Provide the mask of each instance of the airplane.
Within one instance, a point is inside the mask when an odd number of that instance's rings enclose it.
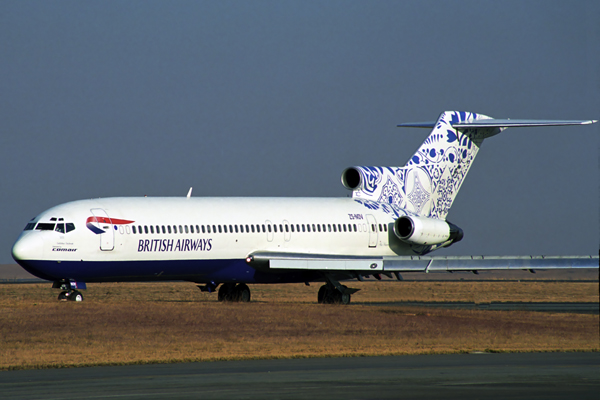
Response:
[[[461,241],[464,235],[463,230],[445,218],[484,140],[510,127],[531,127],[593,124],[596,120],[527,120],[495,119],[481,114],[458,111],[445,111],[434,122],[404,123],[398,127],[431,128],[430,134],[403,167],[355,166],[343,170],[341,182],[352,194],[347,198],[196,198],[191,196],[192,188],[185,197],[121,197],[73,201],[50,208],[29,221],[12,248],[12,257],[26,270],[37,277],[53,282],[53,287],[61,290],[58,300],[82,301],[86,283],[142,281],[187,281],[196,283],[203,292],[218,292],[218,300],[248,302],[251,298],[249,284],[324,282],[318,291],[317,302],[348,304],[357,289],[348,288],[340,282],[373,276],[378,279],[383,275],[401,280],[403,272],[473,271],[488,270],[576,268],[598,268],[598,256],[561,257],[527,256],[516,257],[488,256],[431,257],[429,253]]]

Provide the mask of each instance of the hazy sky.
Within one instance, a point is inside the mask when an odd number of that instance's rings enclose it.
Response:
[[[13,263],[9,249],[29,219],[57,204],[76,199],[117,196],[185,196],[191,185],[195,196],[348,196],[339,179],[343,170],[352,165],[403,165],[429,133],[423,129],[397,129],[397,123],[434,120],[443,110],[465,110],[502,118],[600,119],[600,3],[596,1],[138,1],[0,1],[0,208],[4,223],[0,235],[0,263]],[[579,127],[510,129],[485,142],[447,218],[466,231],[463,241],[438,254],[597,254],[599,242],[599,125]]]

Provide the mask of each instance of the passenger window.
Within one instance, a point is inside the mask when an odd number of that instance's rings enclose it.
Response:
[[[212,227],[213,233],[217,233],[217,230],[216,225],[212,225]]]
[[[254,225],[251,225],[251,230],[253,234],[255,231]]]
[[[221,225],[218,225],[218,232],[221,233],[222,233],[222,229]]]
[[[299,232],[300,232],[300,224],[296,224],[296,231]]]
[[[267,224],[268,232],[272,232],[272,228],[270,224],[268,226]]]
[[[285,227],[285,231],[288,232],[289,232],[289,227],[286,223]]]
[[[266,233],[266,228],[264,224],[262,226],[262,232],[265,233]]]
[[[277,231],[277,225],[274,224],[273,227],[275,234]]]
[[[317,225],[318,232],[321,232],[321,226],[322,225],[318,224]]]
[[[149,233],[148,226],[144,226],[144,230],[147,235]]]
[[[316,232],[316,229],[315,224],[312,224],[312,232]]]
[[[200,234],[198,233],[200,233],[199,225],[196,225],[196,233]]]
[[[58,223],[56,226],[55,231],[59,232],[60,233],[65,233],[65,230],[64,223]]]
[[[337,225],[333,224],[333,232],[337,232],[336,226]]]
[[[383,229],[381,224],[379,224],[379,231],[382,232],[383,232]]]
[[[354,230],[354,232],[357,232],[357,225],[355,224],[353,224]]]
[[[179,233],[182,234],[183,234],[183,229],[182,225],[179,225]]]
[[[152,226],[150,226],[150,231],[153,235],[154,233],[154,227]]]
[[[190,233],[194,233],[194,229],[193,225],[190,225]]]
[[[204,224],[203,226],[202,224],[202,233],[206,233],[205,228]]]
[[[167,231],[170,235],[172,233],[171,228],[171,226],[169,225],[167,225]]]
[[[173,225],[173,233],[176,234],[177,234],[177,226],[175,225]]]
[[[250,231],[249,226],[247,225],[245,225],[246,231],[246,233],[249,233]]]
[[[229,232],[227,230],[227,225],[223,225],[223,232],[225,233]]]
[[[279,228],[280,232],[284,233],[283,232],[283,225],[281,224],[280,223]]]
[[[210,233],[211,233],[211,229],[210,225],[207,225],[207,232]]]
[[[185,229],[185,233],[188,234],[189,233],[188,226],[189,225],[185,225],[184,227]]]
[[[130,226],[128,225],[125,226],[126,232],[128,234],[130,234]],[[68,225],[67,223],[67,232],[69,232]]]
[[[137,234],[136,229],[136,227],[134,226],[132,226],[132,230],[134,234]]]
[[[294,232],[294,225],[292,224],[290,225],[291,231],[292,232]]]
[[[328,224],[327,228],[328,226],[328,232],[331,232],[332,231],[331,224]]]
[[[305,228],[305,224],[302,224],[302,232],[306,232]]]

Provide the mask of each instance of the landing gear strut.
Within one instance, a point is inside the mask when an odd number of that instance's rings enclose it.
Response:
[[[250,290],[246,284],[242,283],[236,285],[235,283],[225,283],[219,288],[218,295],[218,301],[239,302],[249,302],[251,298]]]
[[[340,285],[341,291],[336,288],[332,283],[328,283],[320,287],[318,294],[318,303],[323,304],[342,304],[346,305],[350,303],[351,299],[351,293],[347,293],[354,289],[349,289],[344,285]]]

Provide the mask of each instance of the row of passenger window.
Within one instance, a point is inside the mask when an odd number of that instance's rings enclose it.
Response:
[[[353,224],[272,224],[248,224],[244,225],[161,225],[163,226],[144,225],[132,226],[132,230],[134,234],[167,234],[212,233],[243,233],[292,232],[359,232],[363,230],[361,225]],[[383,224],[371,224],[371,229],[374,233],[378,227],[380,232],[387,232],[387,225]]]

